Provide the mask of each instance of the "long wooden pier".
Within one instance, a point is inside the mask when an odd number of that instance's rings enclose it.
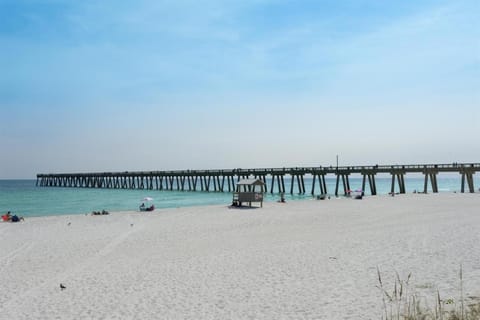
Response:
[[[350,189],[350,175],[359,173],[362,177],[362,190],[366,191],[367,183],[371,195],[377,195],[376,182],[375,176],[380,173],[391,175],[391,192],[406,193],[405,178],[406,173],[420,173],[424,175],[424,192],[426,193],[430,184],[432,192],[437,193],[439,189],[437,179],[438,174],[446,172],[461,174],[461,192],[475,192],[473,175],[480,170],[480,163],[455,163],[451,164],[395,165],[323,167],[270,168],[256,169],[195,170],[164,171],[116,172],[88,173],[71,173],[37,174],[36,186],[47,187],[102,188],[127,189],[172,190],[179,191],[200,191],[233,192],[237,181],[244,178],[258,178],[265,182],[265,187],[263,191],[273,193],[276,185],[276,191],[282,193],[289,192],[293,195],[295,185],[300,194],[306,194],[305,176],[309,174],[312,178],[309,192],[313,195],[317,193],[322,194],[327,194],[326,175],[332,175],[336,176],[335,195],[339,195],[340,188],[346,195]],[[285,190],[285,178],[291,178],[290,190]]]

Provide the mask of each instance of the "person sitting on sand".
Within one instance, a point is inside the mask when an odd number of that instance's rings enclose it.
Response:
[[[11,222],[17,222],[24,221],[24,218],[22,217],[18,217],[17,215],[13,215],[11,218]]]
[[[11,220],[11,214],[9,210],[5,215],[2,215],[2,221],[7,222]]]
[[[145,205],[143,202],[139,207],[140,211],[144,211],[145,209]]]

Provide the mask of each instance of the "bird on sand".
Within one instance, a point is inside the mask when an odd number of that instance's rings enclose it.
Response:
[[[60,284],[60,289],[63,290],[67,288],[61,283]]]

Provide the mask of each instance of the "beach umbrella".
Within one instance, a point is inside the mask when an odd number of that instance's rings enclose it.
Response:
[[[152,211],[154,210],[154,206],[152,202],[150,202],[154,199],[150,197],[145,197],[142,199],[142,203],[139,208],[141,212],[142,211]],[[147,203],[147,205],[144,204]]]

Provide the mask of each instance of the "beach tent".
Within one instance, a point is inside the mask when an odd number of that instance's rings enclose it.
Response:
[[[243,202],[248,202],[250,207],[252,206],[252,202],[260,202],[260,206],[263,207],[263,195],[265,183],[259,179],[243,179],[238,182],[236,186],[236,191],[233,195],[233,199],[232,203],[235,205],[241,206]]]

